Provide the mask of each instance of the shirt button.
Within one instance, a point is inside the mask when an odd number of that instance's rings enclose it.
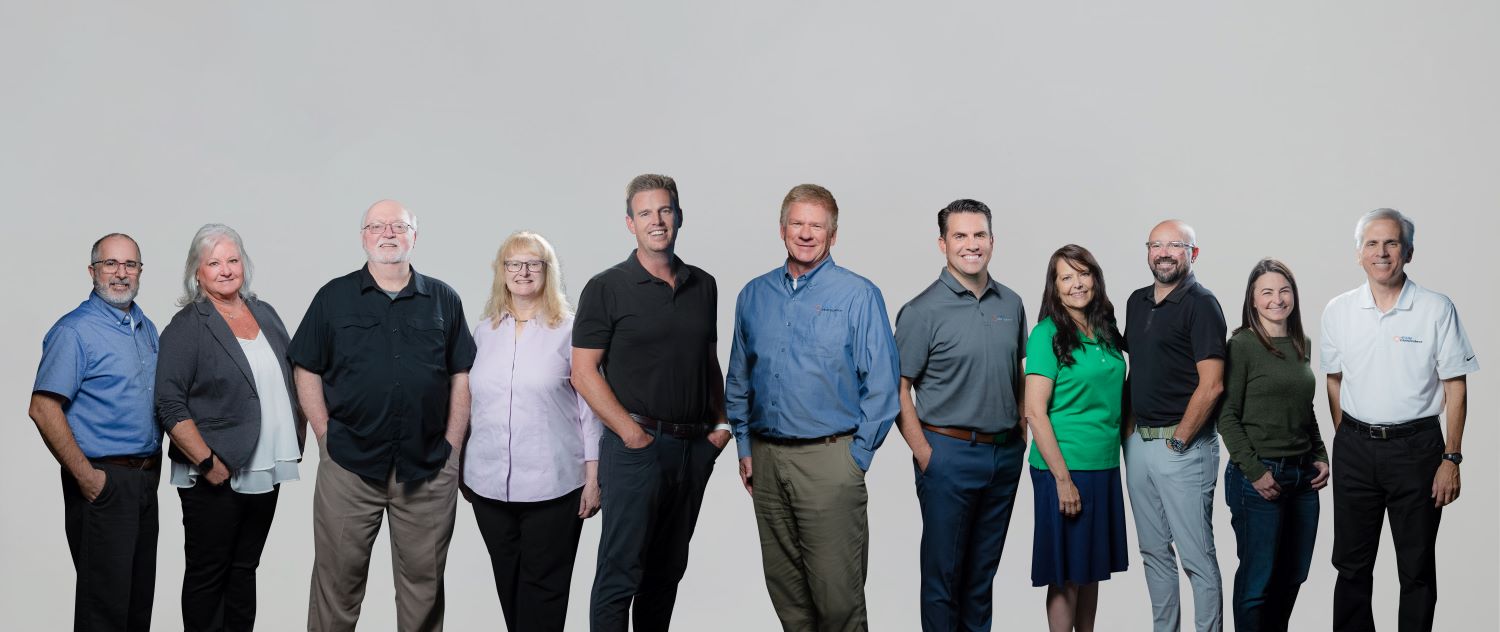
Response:
[[[397,329],[392,328],[391,333],[397,333],[400,331]]]
[[[394,359],[398,359],[400,358],[400,354],[394,354]]]

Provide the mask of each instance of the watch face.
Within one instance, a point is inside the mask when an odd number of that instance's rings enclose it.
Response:
[[[1451,453],[1443,455],[1444,459],[1452,462],[1456,465],[1461,464],[1463,457],[1461,453]]]

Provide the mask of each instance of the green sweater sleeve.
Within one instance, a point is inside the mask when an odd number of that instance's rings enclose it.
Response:
[[[1247,341],[1259,344],[1258,340],[1238,336],[1230,339],[1228,346],[1228,375],[1226,379],[1226,393],[1218,422],[1218,430],[1232,460],[1251,482],[1258,480],[1266,471],[1255,451],[1243,423],[1243,418],[1246,386],[1256,350],[1247,348]]]

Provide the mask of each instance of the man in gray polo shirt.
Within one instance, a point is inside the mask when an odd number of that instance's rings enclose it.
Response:
[[[1021,297],[991,278],[987,269],[993,250],[990,209],[981,202],[960,198],[938,212],[939,248],[948,260],[937,281],[904,306],[898,314],[895,335],[900,357],[901,378],[899,428],[914,455],[916,485],[924,526],[921,544],[921,617],[923,630],[989,630],[992,618],[992,585],[1004,545],[1024,456],[1023,428],[1018,425],[1022,381],[1020,364],[1026,348],[1026,320]]]

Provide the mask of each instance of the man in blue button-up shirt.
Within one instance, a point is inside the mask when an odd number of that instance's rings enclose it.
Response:
[[[780,231],[788,253],[786,264],[749,282],[739,295],[725,397],[738,448],[742,481],[754,500],[768,590],[780,620],[786,630],[862,630],[867,627],[864,597],[868,543],[864,474],[898,413],[899,362],[881,291],[871,282],[835,264],[828,254],[836,239],[838,205],[829,190],[807,183],[793,188],[782,201]]]
[[[135,303],[142,266],[139,249],[133,238],[115,232],[94,243],[88,268],[94,287],[87,300],[57,321],[45,336],[29,412],[50,451],[60,464],[65,513],[65,530],[76,572],[74,630],[149,630],[153,600],[158,528],[156,493],[160,471],[161,431],[155,422],[153,389],[158,349],[158,331]]]

